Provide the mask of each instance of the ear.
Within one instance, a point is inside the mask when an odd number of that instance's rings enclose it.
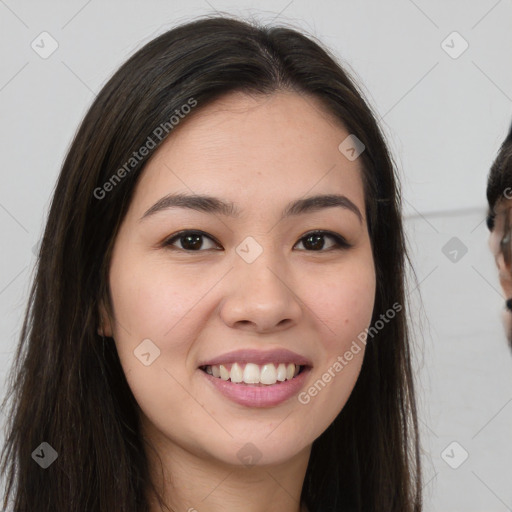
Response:
[[[507,266],[504,259],[503,253],[499,252],[495,258],[496,262],[499,272],[499,276],[500,284],[506,300],[512,298],[512,269]]]
[[[100,324],[98,327],[98,334],[101,336],[112,337],[113,332],[112,328],[112,324],[106,308],[102,299],[99,304],[99,312]]]

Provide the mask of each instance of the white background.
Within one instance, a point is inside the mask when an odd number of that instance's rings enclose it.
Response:
[[[253,2],[195,1],[44,1],[0,0],[0,110],[0,139],[2,143],[0,202],[1,253],[0,258],[0,382],[4,382],[16,345],[35,257],[32,250],[39,240],[51,194],[66,150],[80,121],[97,92],[119,65],[141,45],[174,25],[216,10],[276,24],[285,23],[304,30],[328,46],[357,79],[382,123],[402,177],[407,232],[419,287],[410,286],[416,335],[414,339],[421,417],[426,511],[512,511],[512,358],[499,320],[504,301],[487,245],[485,188],[487,172],[512,119],[512,0],[434,1],[418,0],[309,2],[305,0]],[[48,59],[42,59],[30,46],[43,31],[50,33],[60,46]],[[441,44],[455,30],[470,46],[456,59],[447,54]],[[440,455],[454,440],[459,445],[449,446],[447,461],[457,462],[463,449],[470,455],[458,469],[452,469]],[[443,246],[455,236],[458,245],[456,263],[443,254]],[[464,43],[458,36],[450,36],[445,44],[458,53]]]

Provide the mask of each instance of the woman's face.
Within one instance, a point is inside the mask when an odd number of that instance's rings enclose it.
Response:
[[[146,436],[167,446],[182,449],[196,456],[238,465],[252,457],[253,464],[282,463],[307,448],[332,422],[344,406],[356,382],[363,359],[364,346],[356,337],[369,326],[374,305],[375,273],[366,220],[360,159],[349,159],[337,148],[350,134],[329,118],[316,99],[289,92],[253,97],[236,92],[197,112],[175,129],[146,166],[116,240],[110,268],[110,285],[114,317],[110,322],[103,314],[105,335],[113,335],[125,375],[142,412],[142,420]],[[238,381],[243,378],[275,384],[246,384]],[[307,201],[314,196],[340,196],[336,199]],[[295,363],[306,368],[295,377]],[[190,199],[197,195],[216,199]],[[311,231],[329,231],[312,236]]]
[[[512,226],[512,199],[501,199],[495,207],[495,213],[494,226],[489,238],[489,245],[494,256],[499,273],[499,279],[505,298],[508,299],[512,298],[512,242],[510,238],[510,230]],[[504,310],[502,315],[508,342],[512,349],[512,312]]]

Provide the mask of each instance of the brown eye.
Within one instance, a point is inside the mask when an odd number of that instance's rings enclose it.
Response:
[[[209,250],[215,247],[204,247],[204,239],[208,239],[215,246],[219,247],[214,240],[203,232],[187,230],[176,234],[164,242],[164,246],[174,250],[175,249],[190,252],[199,252],[202,250]],[[178,241],[181,245],[181,247],[176,247],[175,245]]]
[[[298,241],[309,251],[320,252],[324,252],[335,249],[346,249],[352,246],[347,243],[345,239],[339,235],[326,231],[316,231],[307,234]],[[334,242],[324,250],[325,246],[325,238],[331,239]]]
[[[189,252],[199,252],[214,249],[220,247],[210,236],[200,231],[185,230],[174,235],[166,240],[162,245],[173,250],[179,250]],[[346,249],[352,246],[343,238],[337,234],[325,231],[316,231],[307,234],[299,240],[308,252],[325,252],[337,249]],[[205,247],[204,239],[208,239],[213,246]],[[326,244],[326,239],[330,239],[332,241]],[[177,246],[179,243],[181,247]]]

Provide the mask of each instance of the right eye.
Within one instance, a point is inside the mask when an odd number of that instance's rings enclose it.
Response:
[[[203,239],[205,238],[209,240],[219,247],[219,245],[214,241],[212,237],[201,231],[193,230],[185,230],[176,234],[165,240],[163,246],[172,250],[178,250],[188,252],[201,252],[201,250],[219,250],[212,247],[203,248]],[[180,243],[182,247],[176,247],[175,243]]]

